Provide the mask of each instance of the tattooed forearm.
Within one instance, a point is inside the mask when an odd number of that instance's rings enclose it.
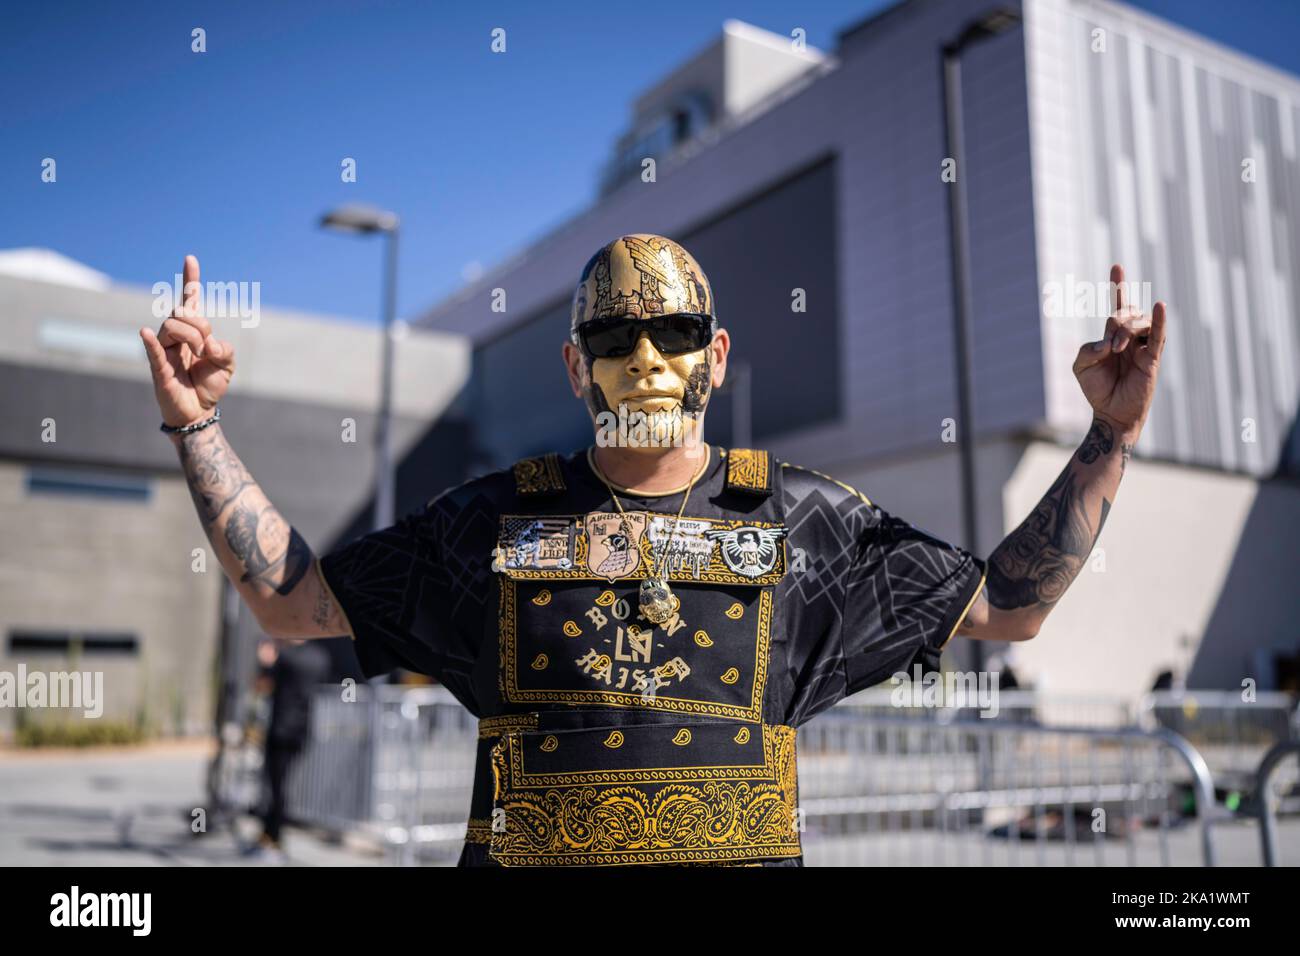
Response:
[[[256,486],[251,476],[237,457],[218,428],[214,427],[180,437],[178,442],[181,461],[191,494],[205,529],[211,537],[211,526],[228,506],[246,489]]]
[[[1114,436],[1112,427],[1108,423],[1095,419],[1077,453],[1081,462],[1088,464],[1094,462],[1099,456],[1110,453],[1114,445]]]
[[[321,634],[344,635],[349,633],[349,626],[341,611],[318,572],[315,579],[316,595],[311,617],[313,624]]]
[[[988,600],[993,607],[1005,610],[1032,608],[1045,613],[1063,595],[1089,557],[1109,513],[1119,475],[1133,445],[1126,437],[1118,441],[1113,425],[1097,419],[1077,451],[1029,517],[995,549],[988,559]],[[1121,455],[1112,456],[1118,443]],[[1118,457],[1118,470],[1110,465]]]
[[[251,582],[265,593],[273,592],[283,595],[290,593],[310,567],[313,557],[310,548],[297,532],[291,528],[269,503],[260,509],[240,503],[233,509],[225,530],[225,536],[232,553],[246,568],[240,582]]]
[[[988,573],[990,601],[996,607],[1007,609],[1054,603],[1065,591],[1090,551],[1093,537],[1083,506],[1077,476],[1071,464],[1067,466],[1028,518],[990,555]]]
[[[205,531],[224,569],[255,612],[277,621],[313,622],[323,617],[332,625],[340,623],[329,616],[336,611],[333,601],[313,577],[313,586],[302,589],[310,594],[296,595],[292,606],[266,604],[267,599],[292,595],[316,560],[308,544],[275,509],[230,446],[218,425],[199,432],[175,438],[189,489]]]

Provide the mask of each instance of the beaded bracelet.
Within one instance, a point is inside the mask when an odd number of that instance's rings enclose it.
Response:
[[[187,434],[201,430],[219,421],[221,416],[219,407],[214,407],[214,412],[213,416],[206,420],[188,425],[179,427],[167,425],[166,423],[161,424],[160,428],[164,433],[173,434]]]

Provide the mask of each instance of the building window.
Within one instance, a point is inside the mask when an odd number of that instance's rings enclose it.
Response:
[[[38,326],[38,342],[48,350],[137,362],[140,351],[140,341],[134,329],[109,328],[95,322],[57,319],[46,319]]]
[[[152,484],[148,477],[96,471],[85,469],[35,467],[28,469],[26,477],[26,491],[32,495],[65,495],[143,503],[150,501]]]
[[[658,159],[668,156],[679,146],[699,135],[714,122],[714,111],[708,95],[701,91],[688,91],[675,97],[650,119],[644,121],[620,139],[613,158],[606,166],[602,180],[602,191],[607,192],[640,175],[643,161],[651,157]]]
[[[9,656],[35,654],[68,654],[74,650],[83,655],[95,655],[136,656],[138,652],[138,638],[134,634],[122,633],[55,631],[10,631],[8,642]]]

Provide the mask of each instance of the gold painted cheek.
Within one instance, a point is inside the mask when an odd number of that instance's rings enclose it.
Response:
[[[667,358],[668,367],[684,388],[696,366],[702,363],[708,364],[707,350],[701,350],[696,352],[684,354]]]
[[[616,406],[621,394],[630,387],[630,380],[624,370],[625,359],[596,358],[591,364],[591,380],[594,385],[599,386],[608,401],[612,406]]]

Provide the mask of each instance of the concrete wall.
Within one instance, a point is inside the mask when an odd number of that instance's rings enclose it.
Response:
[[[187,489],[178,477],[152,477],[148,502],[120,502],[97,498],[27,493],[24,465],[0,461],[0,599],[0,670],[14,672],[21,660],[31,670],[66,670],[72,666],[63,655],[34,654],[10,655],[8,638],[15,630],[121,632],[137,636],[138,655],[83,656],[76,670],[104,670],[105,718],[133,719],[142,707],[166,732],[207,730],[213,714],[213,665],[219,630],[220,567],[209,558],[206,573],[192,571],[192,549],[208,549]],[[0,708],[0,733],[12,731],[17,712]],[[56,719],[72,714],[52,711],[35,716]]]
[[[1261,690],[1273,688],[1272,654],[1300,654],[1300,591],[1295,586],[1295,543],[1300,537],[1300,486],[1135,459],[1130,462],[1095,553],[1033,641],[1014,646],[1013,656],[1018,672],[1055,692],[1136,694],[1148,690],[1159,671],[1170,669],[1188,678],[1189,687],[1240,688],[1242,679],[1253,678]],[[1003,509],[1013,525],[1027,515],[1073,452],[1069,448],[1033,442],[1005,487]]]

